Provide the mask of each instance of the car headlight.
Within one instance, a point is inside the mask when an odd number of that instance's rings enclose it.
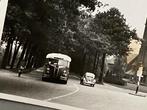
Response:
[[[94,78],[93,82],[96,83],[96,80]]]
[[[86,81],[85,77],[84,79],[83,77],[83,81]]]

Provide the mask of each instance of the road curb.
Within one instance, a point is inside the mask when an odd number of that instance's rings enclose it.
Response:
[[[142,97],[146,97],[146,95],[138,94],[132,93],[128,93],[131,95]]]
[[[48,108],[50,110],[85,110],[83,109],[82,109],[66,105],[59,104],[50,102],[43,101],[29,98],[19,96],[13,95],[8,94],[0,93],[0,100],[11,101],[11,102],[15,102],[19,104],[19,103],[27,105],[40,106],[38,107]]]

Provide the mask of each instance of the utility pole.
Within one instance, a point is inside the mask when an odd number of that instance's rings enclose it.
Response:
[[[142,74],[143,70],[143,66],[144,65],[140,64],[137,72],[137,77],[138,77],[137,81],[137,85],[135,94],[139,93],[138,92],[141,80],[142,76],[143,78]]]

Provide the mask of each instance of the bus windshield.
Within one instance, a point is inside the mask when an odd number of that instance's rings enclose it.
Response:
[[[59,60],[58,63],[59,66],[68,66],[68,62],[64,60]]]

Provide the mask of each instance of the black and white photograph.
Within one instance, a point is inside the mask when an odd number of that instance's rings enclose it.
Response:
[[[147,110],[147,0],[0,0],[0,110]]]

